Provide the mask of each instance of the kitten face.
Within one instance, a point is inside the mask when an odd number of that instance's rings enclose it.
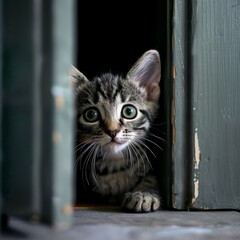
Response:
[[[150,126],[150,121],[146,112],[151,105],[146,103],[145,94],[141,92],[141,90],[126,80],[119,77],[115,77],[111,75],[105,75],[100,78],[95,79],[81,95],[81,99],[86,99],[83,103],[79,98],[79,115],[78,119],[79,123],[79,129],[84,133],[80,135],[81,140],[91,143],[95,142],[101,146],[101,150],[110,152],[113,154],[117,153],[140,138],[145,136]],[[104,89],[101,90],[96,87],[103,83],[100,81],[104,81]],[[91,89],[91,95],[85,93]],[[123,83],[125,80],[127,84]]]
[[[74,84],[74,90],[77,98],[78,122],[79,139],[83,146],[93,146],[103,153],[113,154],[118,154],[129,146],[135,147],[142,144],[152,121],[155,117],[158,106],[160,73],[160,59],[157,51],[150,50],[141,57],[130,70],[125,78],[119,76],[115,76],[111,74],[105,74],[90,81],[81,73],[77,69],[73,68],[72,75],[72,81]]]

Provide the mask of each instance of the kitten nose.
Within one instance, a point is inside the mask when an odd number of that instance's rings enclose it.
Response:
[[[112,138],[114,138],[119,131],[120,130],[107,130],[106,133]]]

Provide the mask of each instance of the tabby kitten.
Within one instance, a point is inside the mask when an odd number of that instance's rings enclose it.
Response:
[[[140,59],[136,62],[127,74],[125,78],[108,73],[89,81],[83,74],[73,67],[71,74],[71,78],[76,98],[78,122],[77,148],[77,162],[80,162],[82,179],[87,187],[92,192],[108,200],[116,199],[121,201],[121,205],[124,210],[135,212],[149,212],[159,209],[160,203],[159,188],[157,178],[154,174],[149,158],[149,154],[154,154],[148,144],[149,140],[148,135],[151,124],[156,117],[158,108],[158,101],[160,93],[159,83],[161,75],[160,58],[157,50],[149,50],[142,55]]]

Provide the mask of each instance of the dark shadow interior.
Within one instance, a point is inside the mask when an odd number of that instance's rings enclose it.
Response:
[[[126,74],[132,65],[144,52],[150,49],[156,49],[160,52],[162,66],[161,95],[160,103],[161,107],[159,119],[159,134],[164,140],[159,143],[163,150],[155,149],[160,160],[158,168],[163,183],[163,192],[167,191],[168,185],[167,181],[161,173],[167,174],[164,168],[168,167],[165,163],[168,154],[166,152],[170,151],[165,141],[168,141],[168,105],[164,101],[168,98],[167,93],[162,90],[166,87],[166,59],[168,58],[167,29],[167,1],[155,0],[142,2],[133,0],[135,1],[78,1],[78,5],[77,36],[77,66],[89,79],[104,72],[109,72],[121,74]],[[76,185],[76,203],[84,202],[88,202],[80,186],[81,179],[77,178]]]
[[[164,12],[166,12],[166,7],[164,1],[154,0],[149,2],[129,1],[125,4],[124,1],[111,2],[105,1],[78,1],[78,39],[77,43],[78,53],[78,66],[84,74],[90,78],[103,72],[110,71],[114,73],[125,73],[128,69],[140,56],[145,51],[151,49],[158,49],[163,60],[165,56],[165,47],[164,38],[165,34]]]

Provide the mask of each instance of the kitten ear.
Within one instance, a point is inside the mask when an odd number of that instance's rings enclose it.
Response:
[[[161,65],[159,53],[155,50],[149,50],[143,54],[133,66],[130,70],[127,75],[127,78],[130,79],[134,80],[138,85],[139,86],[145,88],[147,92],[147,96],[148,100],[153,101],[157,101],[159,97],[160,93],[159,82],[160,82],[161,74]]]
[[[80,88],[84,87],[84,86],[89,84],[90,82],[85,76],[85,75],[81,73],[78,69],[73,66],[72,67],[70,71],[70,83],[72,86],[75,93],[77,93]]]

